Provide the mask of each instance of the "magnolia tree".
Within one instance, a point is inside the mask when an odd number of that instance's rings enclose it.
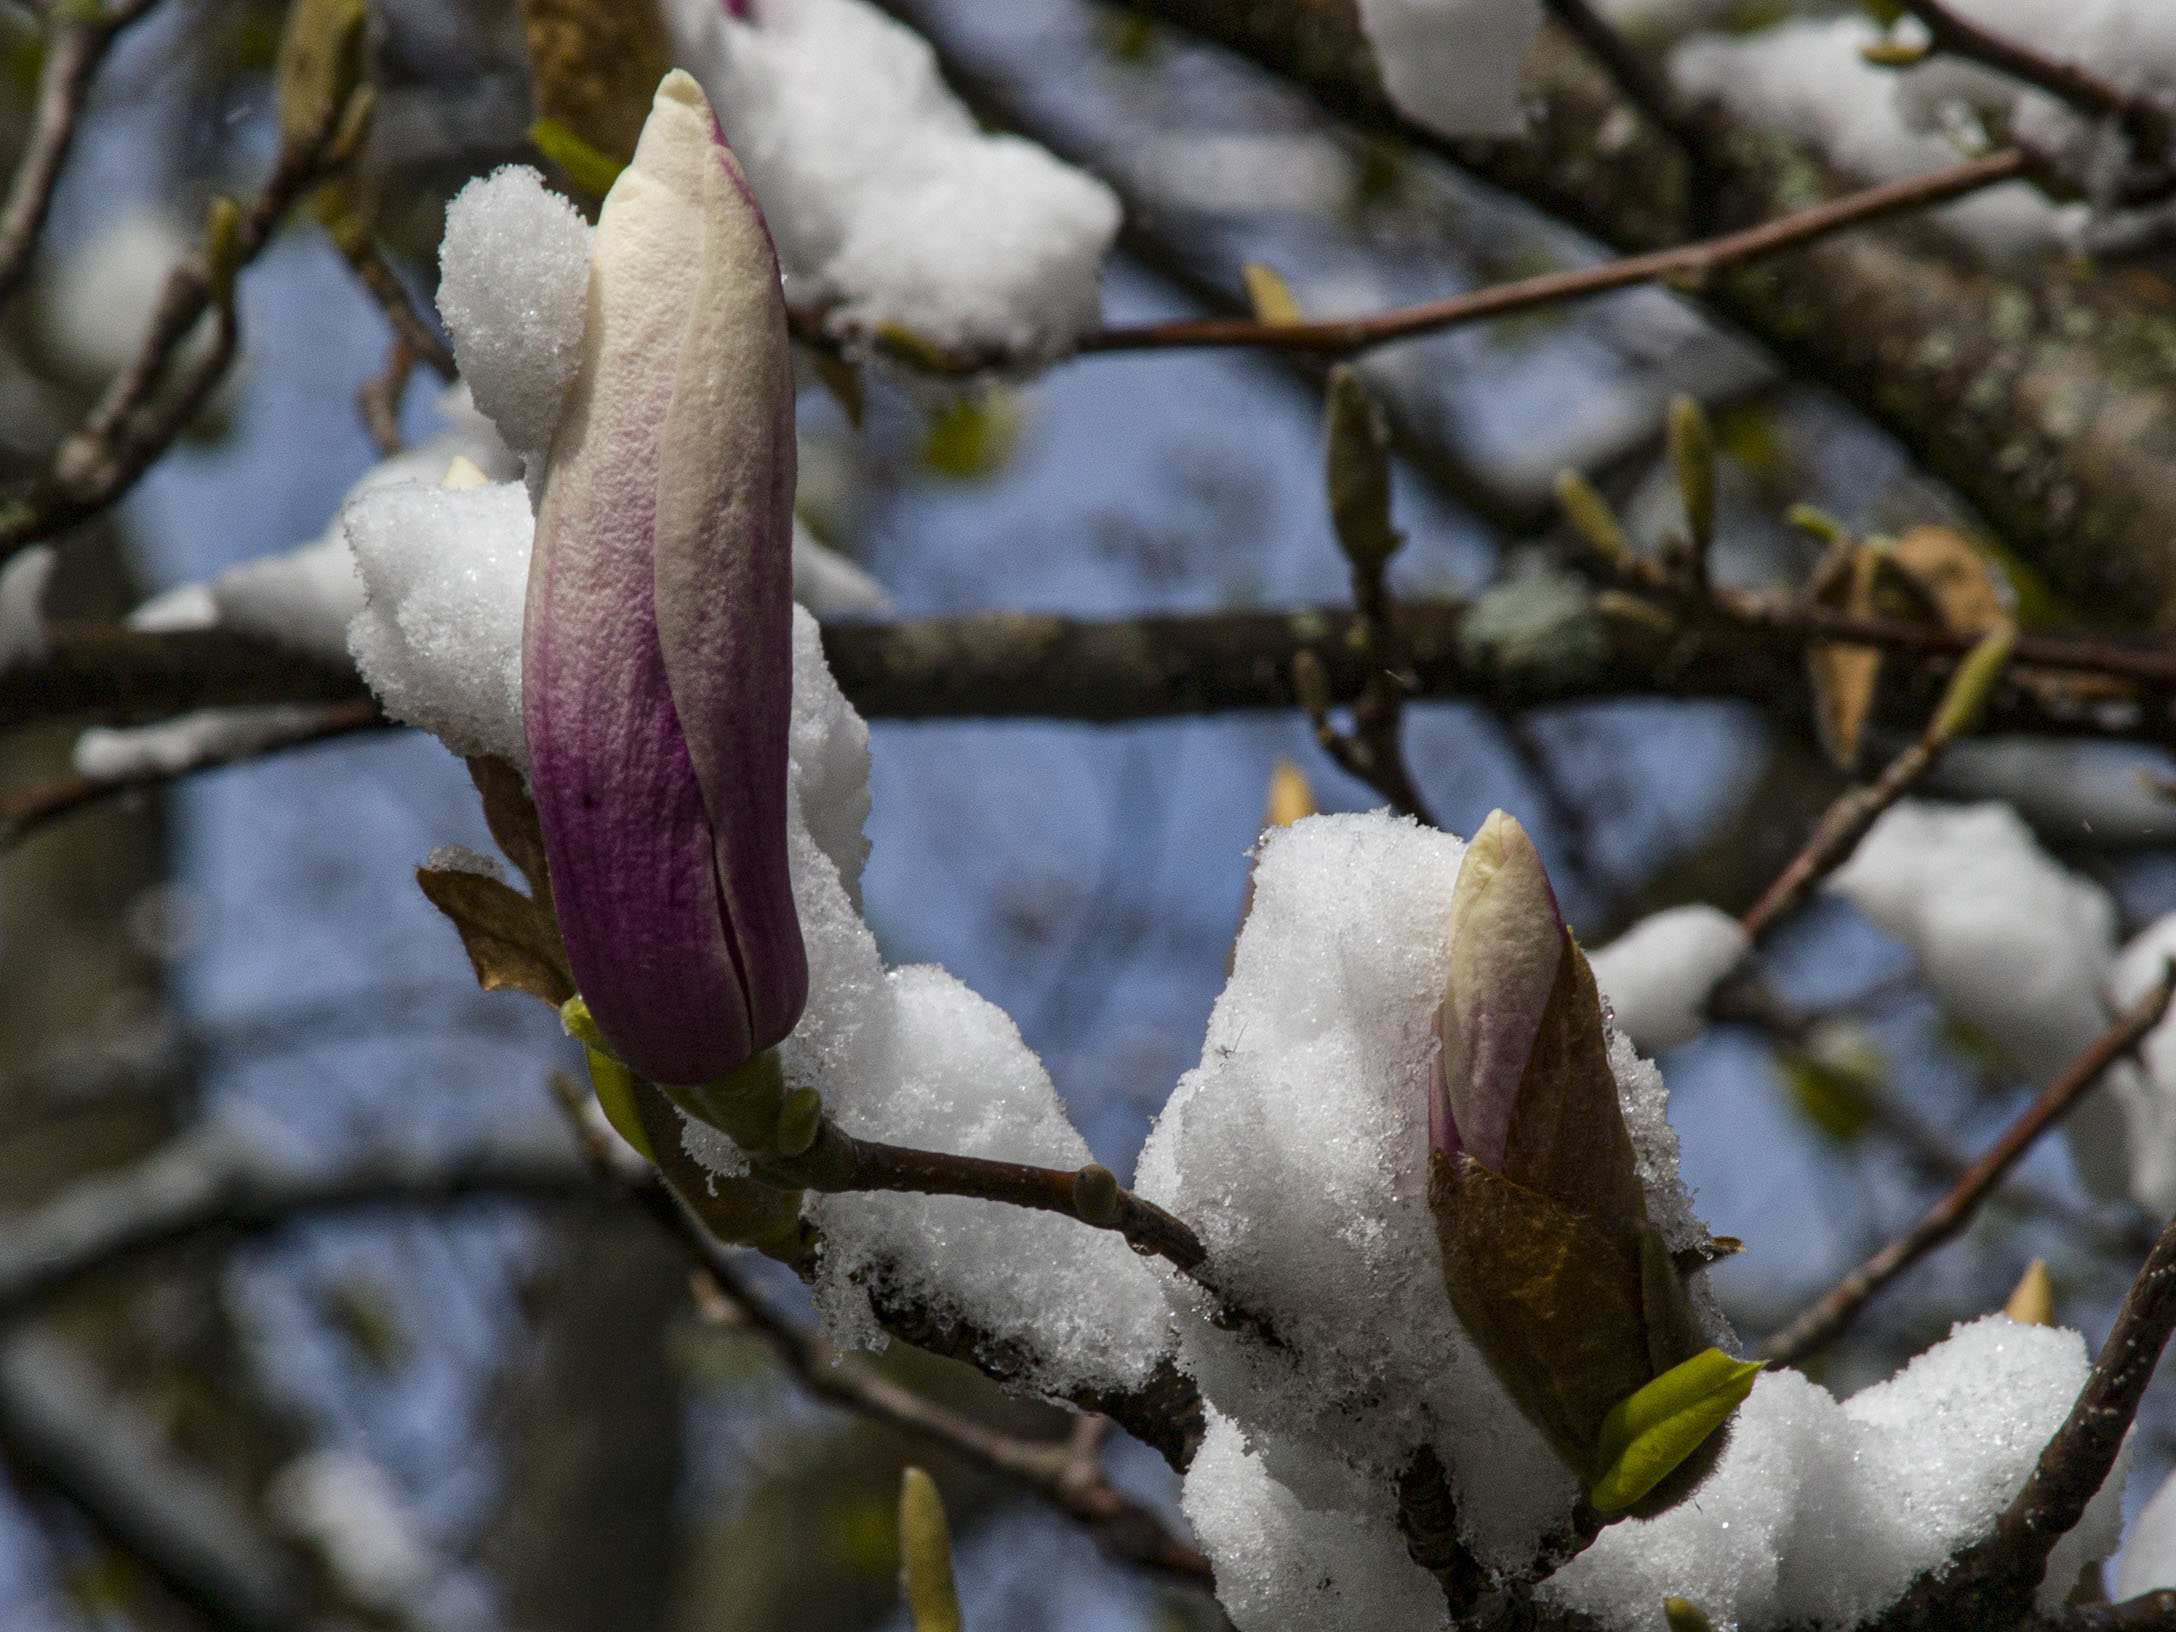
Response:
[[[660,9],[535,0],[441,48],[412,6],[294,0],[281,23],[256,184],[138,284],[133,331],[0,513],[0,708],[10,729],[68,723],[74,771],[4,796],[10,843],[112,795],[349,734],[415,727],[464,761],[496,856],[445,838],[413,876],[497,1006],[538,999],[562,1033],[558,1138],[362,1152],[252,1136],[229,1115],[26,1174],[0,1238],[0,1446],[59,1557],[112,1556],[124,1583],[80,1613],[141,1624],[662,1626],[668,1563],[604,1474],[544,1546],[603,1586],[494,1598],[375,1461],[290,1422],[216,1481],[146,1418],[134,1341],[96,1323],[116,1259],[344,1209],[441,1208],[486,1192],[574,1212],[558,1250],[614,1240],[582,1273],[608,1292],[665,1253],[661,1308],[751,1337],[816,1397],[1037,1500],[1176,1592],[1167,1613],[1251,1632],[1484,1628],[2176,1627],[2176,1496],[2149,1496],[2170,1455],[2149,1381],[2176,1317],[2176,1027],[2167,1019],[2176,928],[2151,848],[2175,842],[2176,653],[2176,335],[2164,256],[2176,194],[2176,14],[2159,1],[1916,0],[1858,11],[1635,0],[1163,0],[988,18],[931,0],[667,0]],[[891,960],[865,909],[873,716],[1095,719],[1282,710],[1311,729],[1313,766],[1279,765],[1198,1058],[1163,1094],[1127,1184],[1096,1156],[1013,1017],[945,968]],[[883,402],[985,457],[1020,394],[1090,354],[1252,348],[1320,393],[1318,503],[1350,604],[1088,620],[1036,614],[903,619],[884,584],[812,532],[811,417],[855,435]],[[166,588],[121,619],[85,617],[58,587],[223,412],[254,267],[292,216],[320,226],[391,328],[390,360],[357,399],[383,454],[311,543]],[[1597,908],[1592,954],[1559,905],[1576,804],[1526,735],[1539,818],[1475,810],[1463,837],[1431,814],[1450,778],[1413,748],[1422,699],[1469,698],[1504,719],[1637,694],[1739,701],[1805,749],[1734,867]],[[1729,1288],[1793,1282],[1758,1222],[1696,1212],[1658,1058],[1728,1031],[1761,1041],[1835,1145],[1830,1182],[1888,1187],[1864,1261],[1799,1311]],[[167,60],[241,10],[111,0],[34,11],[35,80],[0,228],[0,296],[38,276],[35,352],[113,327],[156,244],[99,234],[40,249],[133,42]],[[1716,319],[1708,368],[1655,373],[1604,428],[1581,406],[1528,415],[1518,452],[1478,453],[1444,375],[1462,356],[1392,344],[1666,279]],[[1423,232],[1486,243],[1512,206],[1474,189],[1447,226],[1454,168],[1586,233],[1557,269],[1404,303],[1360,289],[1355,245],[1395,262]],[[1848,479],[1782,492],[1741,400],[1825,385],[1794,411],[1882,427],[1925,472],[1905,513],[1857,514]],[[1379,167],[1285,271],[1199,224],[1204,195],[1292,201],[1355,153]],[[909,1469],[879,1531],[917,1632],[962,1624],[939,1486]],[[1861,1010],[1927,993],[1994,1085],[1945,1128],[1940,1070],[1885,1072]],[[1496,529],[1506,570],[1463,600],[1394,571],[1433,482]],[[1843,902],[1911,959],[1853,999],[1807,997],[1776,974]],[[639,1333],[645,1366],[560,1365],[558,1410],[672,1405],[658,1319]],[[1222,314],[1106,322],[1101,284],[1122,226],[1132,250]],[[518,48],[527,101],[505,133],[432,147],[416,131],[481,94],[477,61]],[[1928,1307],[1892,1375],[1823,1361],[1901,1276]],[[2016,1292],[1958,1312],[1920,1262],[1967,1229]],[[1258,133],[1137,140],[1177,99],[1223,97]],[[1073,1415],[1016,1417],[966,1372]],[[1759,1130],[1703,1137],[1756,1173]]]

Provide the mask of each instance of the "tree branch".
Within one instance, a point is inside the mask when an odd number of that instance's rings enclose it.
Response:
[[[150,10],[158,0],[115,0],[104,6],[54,5],[47,9],[36,96],[29,135],[0,208],[0,306],[15,293],[28,273],[62,167],[72,143],[95,72],[116,37]]]
[[[2165,1229],[2135,1278],[2083,1390],[2060,1429],[2044,1449],[2025,1484],[1990,1532],[1917,1581],[1900,1602],[1874,1624],[1878,1632],[1933,1632],[1940,1627],[2005,1627],[2026,1618],[2053,1546],[2073,1529],[2112,1469],[2145,1388],[2176,1323],[2176,1221]],[[2145,1613],[2160,1613],[2159,1594],[2148,1605],[2118,1606],[2132,1612],[2130,1620],[2098,1623],[2139,1626]]]
[[[846,695],[867,718],[1054,718],[1109,723],[1190,714],[1297,707],[1291,664],[1302,650],[1319,658],[1335,703],[1362,696],[1370,670],[1352,645],[1359,614],[1344,606],[1257,612],[1081,620],[1040,613],[990,612],[885,623],[836,623],[824,628],[825,653]],[[1399,625],[1415,698],[1473,698],[1495,707],[1527,707],[1636,694],[1741,699],[1791,719],[1811,720],[1802,655],[1809,643],[1848,642],[1894,653],[1904,671],[1882,692],[1880,722],[1917,731],[1971,637],[1928,625],[1869,619],[1728,593],[1699,608],[1621,590],[1566,596],[1547,650],[1501,645],[1466,623],[1476,603],[1442,600],[1401,602]],[[44,659],[0,671],[0,732],[67,720],[141,721],[212,707],[358,700],[365,692],[354,670],[229,629],[144,633],[107,625],[53,624]],[[2132,698],[2069,701],[2058,689],[2012,684],[1998,689],[1985,720],[1986,730],[2176,742],[2176,650],[2109,639],[2024,635],[2016,642],[2015,669],[2101,676],[2135,687]]]
[[[2111,1066],[2134,1050],[2167,1012],[2171,997],[2171,975],[2166,973],[2153,990],[2126,1011],[2053,1083],[2049,1085],[1917,1223],[1848,1274],[1838,1285],[1772,1336],[1756,1352],[1777,1365],[1795,1365],[1839,1336],[1875,1294],[1932,1249],[1956,1235],[1971,1221],[1981,1203],[2045,1131],[2056,1124]],[[2164,1235],[2157,1254],[2169,1246],[2171,1237]]]
[[[1926,27],[1933,50],[1976,62],[2049,93],[2094,121],[2112,123],[2131,141],[2141,161],[2165,167],[2176,144],[2176,127],[2167,108],[2149,96],[2131,94],[2076,61],[2060,59],[1960,14],[1945,0],[1900,0],[1901,5]]]
[[[196,772],[246,762],[359,732],[381,728],[388,723],[374,698],[360,698],[345,702],[304,707],[299,717],[265,722],[263,729],[189,747],[186,751],[118,773],[101,775],[80,774],[24,791],[0,794],[0,853],[54,820],[118,793],[158,786]]]
[[[1520,280],[1402,308],[1354,317],[1276,324],[1247,319],[1193,319],[1100,330],[1083,337],[1077,350],[1086,354],[1181,348],[1260,347],[1341,355],[1553,304],[1663,280],[1702,280],[1720,269],[1799,247],[1853,227],[1944,203],[2025,174],[2029,161],[2021,149],[2007,148],[1915,178],[1866,189],[1744,230],[1677,247]]]
[[[0,1319],[10,1318],[95,1269],[217,1229],[262,1230],[302,1214],[383,1206],[440,1203],[475,1195],[515,1193],[561,1199],[595,1197],[596,1188],[584,1166],[568,1152],[507,1146],[445,1157],[395,1152],[367,1157],[332,1171],[312,1170],[215,1134],[180,1139],[138,1163],[90,1177],[0,1228]]]

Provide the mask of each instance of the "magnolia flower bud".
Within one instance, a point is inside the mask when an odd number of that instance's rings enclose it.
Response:
[[[582,357],[552,441],[529,581],[523,648],[524,727],[532,781],[567,958],[591,1013],[622,1061],[655,1081],[685,1086],[722,1076],[785,1037],[806,1002],[807,967],[789,883],[786,843],[787,756],[791,684],[791,510],[795,481],[792,374],[778,264],[761,214],[695,80],[676,70],[662,81],[635,155],[604,201],[590,268]]]
[[[1443,1044],[1430,1080],[1430,1204],[1437,1222],[1447,1292],[1460,1319],[1511,1396],[1585,1483],[1597,1504],[1620,1508],[1649,1497],[1665,1503],[1692,1488],[1707,1460],[1689,1456],[1750,1386],[1750,1371],[1718,1354],[1705,1366],[1682,1371],[1705,1348],[1678,1268],[1650,1220],[1611,1070],[1599,996],[1585,957],[1563,923],[1538,853],[1518,822],[1497,811],[1471,842],[1454,888],[1448,932],[1449,977],[1435,1027]],[[1667,1373],[1675,1379],[1660,1394],[1644,1393]]]

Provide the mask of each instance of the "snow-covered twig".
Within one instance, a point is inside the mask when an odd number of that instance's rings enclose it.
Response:
[[[37,239],[47,217],[59,174],[73,140],[94,74],[115,38],[154,7],[158,0],[118,0],[107,6],[50,5],[47,10],[32,126],[0,209],[0,304],[19,287],[30,268]]]
[[[276,721],[219,721],[204,714],[186,716],[150,730],[165,731],[197,725],[201,728],[175,741],[175,753],[108,772],[89,771],[16,793],[0,795],[0,850],[5,850],[49,822],[113,794],[159,785],[204,770],[232,765],[385,725],[385,717],[373,699],[304,706]]]
[[[1245,319],[1194,319],[1106,329],[1084,336],[1078,350],[1093,353],[1182,348],[1268,347],[1294,351],[1349,354],[1394,341],[1659,280],[1701,279],[1720,269],[1816,241],[1846,229],[1947,202],[2026,174],[2029,159],[2020,149],[2006,148],[1926,175],[1860,191],[1743,230],[1679,246],[1498,285],[1408,307],[1363,316],[1281,324]]]
[[[812,1144],[796,1156],[770,1155],[754,1162],[755,1176],[768,1182],[830,1194],[870,1191],[970,1197],[1033,1210],[1054,1212],[1121,1235],[1137,1253],[1158,1255],[1214,1292],[1205,1270],[1206,1251],[1192,1229],[1168,1212],[1120,1186],[1107,1168],[1091,1165],[1076,1172],[857,1139],[826,1116],[818,1125]]]
[[[2127,1011],[2013,1121],[2003,1134],[1913,1226],[1873,1255],[1761,1346],[1759,1356],[1779,1365],[1796,1364],[1837,1337],[1876,1293],[1927,1253],[1963,1230],[2002,1178],[2109,1068],[2134,1050],[2168,1010],[2172,991],[2171,976],[2167,976]],[[2155,1256],[2176,1251],[2165,1234]],[[2176,1268],[2163,1273],[2176,1281]]]
[[[1924,1576],[1876,1625],[1879,1632],[1932,1632],[1936,1627],[2004,1627],[2025,1619],[2055,1544],[2074,1527],[2114,1467],[2145,1388],[2176,1325],[2176,1221],[2163,1231],[2133,1282],[2085,1386],[2060,1429],[2043,1450],[2030,1477],[1988,1534],[1958,1553],[1939,1570]],[[2156,994],[2164,1008],[2170,991],[2165,980]]]

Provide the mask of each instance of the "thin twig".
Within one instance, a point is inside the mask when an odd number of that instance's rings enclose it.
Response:
[[[413,371],[415,355],[411,348],[396,335],[389,343],[383,368],[359,385],[356,396],[358,411],[373,442],[382,457],[389,458],[403,450],[404,442],[398,420],[399,402]]]
[[[1748,944],[1757,941],[1796,910],[1822,881],[1846,861],[1877,819],[1931,770],[1951,740],[1950,734],[1932,725],[1890,761],[1872,784],[1848,788],[1825,809],[1806,842],[1743,915],[1739,923]]]
[[[224,377],[237,350],[239,331],[230,275],[218,280],[202,249],[185,256],[172,270],[139,350],[77,429],[68,434],[28,493],[0,510],[0,560],[102,510],[120,498],[178,437]],[[235,225],[225,270],[230,274],[251,263],[266,246],[284,213],[301,195],[348,159],[366,124],[371,103],[367,87],[344,107],[332,107],[311,137],[282,150],[256,199]],[[162,390],[182,347],[208,313],[211,333]]]
[[[1926,27],[1933,50],[1979,63],[2049,93],[2095,121],[2113,123],[2129,139],[2143,162],[2165,166],[2176,147],[2176,125],[2168,108],[2148,95],[2133,95],[2075,60],[2057,58],[1961,14],[1946,0],[1901,0],[1901,4]]]
[[[244,763],[293,749],[384,726],[389,723],[374,698],[300,707],[295,718],[268,724],[247,740],[215,745],[177,761],[113,775],[75,775],[23,791],[0,795],[0,851],[5,851],[50,822],[93,803],[125,792],[157,786],[206,770]]]
[[[1198,319],[1105,329],[1085,336],[1077,349],[1083,354],[1182,348],[1257,347],[1342,354],[1541,306],[1665,279],[1700,279],[1723,267],[1764,256],[1892,215],[1933,206],[2026,174],[2030,163],[2023,150],[2007,148],[1915,178],[1864,190],[1738,232],[1584,268],[1546,274],[1412,306],[1359,317],[1278,324],[1239,319]]]
[[[1404,699],[1418,685],[1407,661],[1397,604],[1387,584],[1387,566],[1404,541],[1392,524],[1390,440],[1387,418],[1351,368],[1341,363],[1329,369],[1325,475],[1333,527],[1349,569],[1355,612],[1350,648],[1365,677],[1351,708],[1352,730],[1342,731],[1330,720],[1331,691],[1321,659],[1309,651],[1296,655],[1292,664],[1293,689],[1321,747],[1350,774],[1378,791],[1396,811],[1435,826],[1405,762],[1402,728]]]
[[[367,293],[379,306],[395,338],[406,345],[411,354],[449,383],[456,377],[457,367],[448,345],[428,319],[418,309],[410,291],[361,222],[346,219],[329,229],[335,244]]]
[[[1193,1279],[1202,1280],[1207,1253],[1186,1223],[1111,1181],[1096,1194],[1099,1205],[1090,1203],[1083,1177],[1093,1171],[1108,1180],[1108,1169],[1062,1170],[863,1140],[848,1134],[827,1116],[819,1125],[814,1142],[800,1156],[769,1156],[755,1161],[752,1170],[760,1180],[827,1193],[877,1191],[962,1196],[1055,1213],[1120,1234],[1138,1254],[1160,1256]]]
[[[1874,1623],[1878,1632],[1930,1632],[1939,1627],[2006,1627],[2025,1619],[2055,1544],[2073,1529],[2111,1472],[2147,1384],[2176,1324],[2176,1221],[2162,1232],[2138,1273],[2080,1395],[2019,1492],[1997,1520],[1993,1530],[1917,1580],[1899,1603]],[[2135,1611],[2129,1625],[2142,1625],[2143,1614]],[[2168,993],[2165,982],[2158,995],[2165,1005]]]
[[[107,6],[53,5],[48,11],[30,132],[0,209],[0,305],[13,295],[28,273],[36,243],[47,217],[58,178],[74,138],[95,72],[116,36],[147,13],[158,0],[115,0]]]
[[[2154,988],[2127,1010],[2036,1099],[1918,1222],[1844,1277],[1840,1283],[1761,1345],[1759,1356],[1779,1365],[1796,1364],[1840,1335],[1875,1294],[1924,1255],[1963,1230],[1984,1199],[2045,1131],[2057,1123],[2111,1066],[2133,1051],[2163,1017],[2171,999],[2171,977],[2166,973]]]
[[[1061,1512],[1085,1525],[1114,1557],[1196,1584],[1214,1582],[1207,1557],[1172,1534],[1156,1514],[1118,1492],[1103,1473],[1097,1448],[1110,1419],[1092,1415],[1079,1419],[1080,1436],[1059,1442],[1035,1442],[1008,1435],[890,1379],[856,1356],[844,1356],[770,1307],[723,1254],[705,1254],[707,1278],[726,1302],[726,1312],[759,1337],[811,1393],[915,1438],[925,1440],[1034,1491]]]

